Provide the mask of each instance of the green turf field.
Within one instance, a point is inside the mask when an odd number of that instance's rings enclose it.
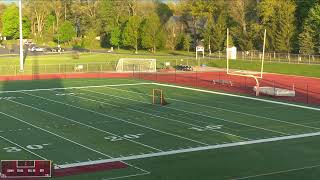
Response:
[[[216,92],[130,79],[79,79],[75,80],[62,80],[7,82],[1,84],[0,103],[0,159],[48,159],[53,161],[56,169],[103,162],[122,161],[129,164],[128,168],[104,172],[92,173],[74,176],[58,178],[56,179],[128,179],[132,180],[197,179],[288,179],[314,179],[320,175],[320,153],[318,144],[320,132],[320,109],[306,106],[220,93]],[[151,92],[155,88],[164,90],[166,99],[170,103],[166,106],[151,105]]]

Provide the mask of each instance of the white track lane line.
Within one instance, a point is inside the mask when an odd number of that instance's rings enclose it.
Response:
[[[209,144],[198,141],[194,140],[184,137],[170,133],[166,132],[156,129],[150,127],[135,123],[119,118],[102,113],[97,112],[89,109],[80,107],[65,103],[57,101],[39,96],[23,92],[20,92],[27,95],[36,97],[44,99],[48,101],[56,102],[57,103],[72,107],[86,111],[90,112],[106,117],[110,118],[130,124],[147,129],[151,130],[164,134],[176,137],[182,139],[184,139],[193,142],[203,145],[207,145]]]
[[[100,129],[90,125],[85,124],[63,116],[57,114],[44,110],[38,108],[25,104],[11,100],[7,100],[13,103],[19,104],[19,105],[31,108],[39,111],[44,112],[51,115],[64,119],[68,121],[70,121],[74,123],[79,124],[86,127],[93,129],[97,131],[105,133],[118,137],[120,137],[120,136],[116,134]],[[159,149],[142,143],[136,141],[123,137],[120,138],[122,138],[133,143],[138,144],[145,147],[161,152],[162,150]]]

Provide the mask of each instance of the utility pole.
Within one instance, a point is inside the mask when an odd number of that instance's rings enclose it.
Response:
[[[24,60],[23,44],[23,34],[22,19],[22,0],[19,0],[19,25],[20,41],[20,72],[23,72],[24,70],[24,63],[23,60],[24,62],[23,58]]]

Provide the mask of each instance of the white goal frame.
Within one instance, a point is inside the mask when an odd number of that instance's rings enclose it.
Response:
[[[157,61],[156,59],[152,59],[136,58],[123,58],[119,59],[116,67],[116,71],[119,72],[130,72],[134,71],[143,72],[156,72],[157,65]],[[132,62],[136,61],[138,63],[132,63],[133,69],[129,69],[129,70],[124,68],[125,64],[125,61],[132,61]],[[150,63],[150,66],[146,69],[141,69],[141,67],[139,65],[139,61],[142,62]],[[138,68],[136,69],[135,65],[138,65]]]
[[[259,79],[263,79],[264,65],[265,50],[266,38],[266,28],[264,32],[263,49],[261,63],[261,67],[260,69],[259,76],[253,74],[234,72],[230,72],[229,65],[230,60],[229,59],[229,50],[228,52],[229,46],[229,30],[227,27],[227,37],[226,50],[227,68],[227,74],[230,75],[236,76],[247,77],[255,79],[256,83],[256,96],[259,96],[259,90],[260,86]]]

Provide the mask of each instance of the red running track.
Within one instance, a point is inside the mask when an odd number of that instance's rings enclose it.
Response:
[[[86,78],[133,78],[156,81],[158,82],[171,83],[181,85],[217,90],[234,93],[246,94],[254,96],[253,88],[256,84],[254,79],[246,77],[234,76],[228,75],[224,72],[169,72],[147,73],[114,73],[82,73],[60,74],[44,74],[34,75],[12,76],[0,76],[0,81],[32,80],[41,79],[63,79]],[[320,105],[320,78],[274,74],[265,74],[263,80],[260,81],[260,86],[267,86],[291,89],[295,89],[296,93],[296,97],[275,97],[284,100],[316,105]],[[232,82],[232,87],[228,84],[214,84],[213,80],[217,81]]]

